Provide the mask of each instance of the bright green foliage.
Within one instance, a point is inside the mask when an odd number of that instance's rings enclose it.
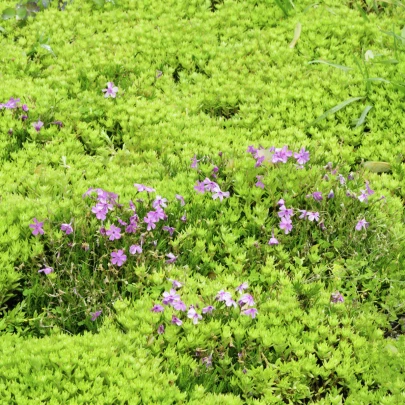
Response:
[[[0,403],[41,403],[312,404],[404,404],[405,324],[404,255],[405,141],[403,125],[405,46],[405,9],[402,1],[304,0],[167,0],[163,1],[103,0],[24,2],[9,0],[1,3],[0,50],[1,74],[0,104],[18,96],[30,111],[0,109],[0,348],[1,354]],[[99,236],[100,223],[91,212],[92,201],[81,196],[90,186],[118,193],[122,205],[139,198],[132,183],[145,183],[169,200],[167,224],[177,228],[172,237],[160,228],[146,236],[143,255],[130,257],[127,247],[140,241],[137,235],[110,242]],[[170,324],[174,310],[168,305],[162,315],[149,311],[171,287],[168,277],[185,283],[180,293],[187,305],[219,307],[195,326],[184,312],[182,327]],[[248,146],[287,146],[296,152],[305,145],[312,157],[301,171],[292,163],[254,167],[255,161],[245,152]],[[214,300],[220,289],[231,291],[246,280],[259,310],[255,320]],[[277,201],[282,197],[289,208],[318,211],[325,226],[293,217],[294,228],[288,236],[278,228]],[[231,195],[222,202],[196,193],[193,185],[211,175],[215,165],[219,168],[217,183]],[[375,193],[367,204],[346,196],[348,192],[358,195],[367,180]],[[110,264],[110,251],[125,247],[128,260],[121,268]],[[29,225],[34,217],[45,221],[45,236],[32,236]],[[390,170],[381,173],[365,170],[361,162],[387,162]],[[102,90],[112,81],[118,88],[117,98],[105,98]],[[342,186],[335,175],[354,172],[354,179]],[[75,235],[64,235],[59,225],[73,221]],[[367,230],[355,231],[356,222],[364,217],[371,224]],[[152,202],[143,194],[146,203],[137,207],[141,220]],[[331,304],[331,292],[342,292],[344,303]],[[324,194],[321,203],[306,197],[317,190]],[[163,263],[169,251],[179,256],[174,264]],[[299,23],[302,29],[293,49],[289,47]],[[267,244],[273,230],[280,244],[274,247]],[[50,275],[37,272],[47,264],[56,270]],[[200,160],[197,171],[189,168],[194,154]],[[187,204],[182,208],[174,195],[182,194]],[[45,124],[38,133],[32,125],[40,120]],[[90,314],[102,309],[102,315],[93,322]],[[212,353],[212,368],[202,362]],[[335,174],[323,167],[332,161]],[[255,187],[258,175],[266,188]],[[165,325],[165,333],[158,335],[158,326]],[[336,197],[325,199],[331,188]],[[114,212],[107,221],[116,225]]]

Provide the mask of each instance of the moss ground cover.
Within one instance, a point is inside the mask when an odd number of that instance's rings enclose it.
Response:
[[[5,403],[134,404],[138,403],[271,404],[405,404],[405,305],[405,227],[404,218],[405,176],[404,95],[405,5],[399,1],[244,1],[87,1],[2,3],[0,35],[1,80],[0,97],[0,309],[1,357],[0,399]]]

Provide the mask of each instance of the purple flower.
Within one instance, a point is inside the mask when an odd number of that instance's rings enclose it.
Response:
[[[308,220],[312,222],[315,220],[317,223],[319,220],[319,212],[308,212],[307,215]]]
[[[227,307],[231,307],[232,306],[237,307],[237,305],[235,301],[233,299],[229,298],[230,299],[225,300],[225,304]]]
[[[147,231],[149,231],[156,228],[156,226],[155,222],[157,222],[153,214],[151,216],[151,212],[148,212],[147,216],[145,218],[144,216],[144,221],[147,225]]]
[[[109,236],[109,240],[114,241],[112,240],[117,240],[121,238],[121,230],[120,228],[115,226],[116,225],[111,225],[109,229],[107,230],[106,231],[106,235]]]
[[[265,186],[262,182],[261,180],[263,176],[258,176],[260,175],[256,176],[257,181],[258,180],[255,184],[256,187],[259,187],[263,189],[265,188]]]
[[[312,196],[315,201],[321,201],[323,200],[322,193],[318,191],[317,191],[313,193],[312,192]]]
[[[329,177],[326,173],[323,177],[323,178],[325,181],[329,181]]]
[[[249,308],[244,310],[243,309],[242,314],[249,316],[253,319],[255,318],[258,312],[256,308]]]
[[[330,199],[334,198],[334,194],[333,190],[331,190],[328,195],[328,197],[327,195],[328,199]]]
[[[206,365],[207,369],[208,368],[212,366],[212,354],[210,354],[210,355],[201,359],[202,363]]]
[[[110,97],[115,98],[118,91],[118,87],[114,86],[114,84],[113,82],[109,82],[107,83],[107,87],[106,89],[102,89],[102,93],[103,91],[105,93],[104,97],[106,98]]]
[[[163,294],[164,299],[163,297],[162,303],[165,305],[171,304],[175,301],[179,301],[180,299],[180,297],[177,293],[175,289],[171,289],[170,292],[166,292],[166,290]]]
[[[309,152],[304,148],[306,147],[302,147],[300,151],[295,153],[294,152],[294,157],[297,161],[298,164],[302,165],[309,161],[310,156]]]
[[[120,267],[126,262],[127,258],[128,257],[124,254],[124,250],[121,249],[116,252],[112,252],[111,255],[111,263],[114,264],[115,264]]]
[[[370,182],[366,181],[366,191],[368,195],[369,196],[373,195],[375,192],[369,187],[369,183]]]
[[[202,316],[196,312],[194,308],[190,308],[187,314],[187,317],[193,320],[193,324],[197,324],[199,320],[203,319],[202,318]]]
[[[194,169],[197,169],[198,163],[201,160],[197,160],[196,155],[194,155],[192,159],[191,158],[192,162],[190,167]]]
[[[176,280],[171,279],[167,279],[172,282],[172,285],[174,289],[180,288],[184,285],[183,284]]]
[[[205,187],[203,182],[201,182],[197,181],[197,183],[194,187],[195,190],[199,193],[204,194],[205,192]]]
[[[100,311],[95,311],[94,313],[90,313],[91,317],[91,321],[93,321],[93,322],[101,315],[102,311],[103,310],[98,310]]]
[[[152,205],[155,209],[159,207],[160,207],[164,208],[167,207],[167,203],[166,205],[167,199],[165,198],[160,197],[162,196],[156,196],[156,198],[153,202]]]
[[[176,316],[172,315],[172,318],[171,323],[177,325],[177,326],[181,326],[183,322],[178,318]]]
[[[241,306],[246,305],[250,306],[254,306],[255,304],[253,297],[249,294],[245,294],[238,300],[238,304]]]
[[[175,195],[176,199],[180,201],[181,206],[184,206],[185,204],[184,197],[178,194]]]
[[[177,301],[173,301],[171,305],[172,305],[175,310],[181,311],[185,311],[187,310],[187,306],[186,305],[183,301],[179,300],[175,300]]]
[[[180,219],[181,221],[185,223],[187,220],[186,214],[184,214]]]
[[[272,246],[280,244],[279,243],[279,242],[274,236],[274,230],[272,233],[272,236],[269,241],[268,244]]]
[[[44,234],[44,230],[42,228],[44,224],[44,221],[40,222],[35,218],[33,219],[34,223],[35,224],[30,224],[29,226],[32,230],[32,234],[34,235],[38,235],[38,233],[42,235]]]
[[[277,205],[282,206],[286,205],[285,204],[285,203],[284,199],[280,199],[277,203]]]
[[[23,114],[21,117],[22,122],[23,121],[26,121],[28,119],[28,115]]]
[[[38,120],[38,122],[34,123],[31,124],[33,125],[35,130],[38,132],[40,131],[44,124],[42,121]]]
[[[131,245],[129,249],[130,254],[132,254],[133,255],[137,253],[140,254],[142,253],[142,247],[139,245]]]
[[[338,303],[342,303],[344,302],[344,298],[342,294],[340,292],[336,291],[337,292],[332,293],[330,298],[330,302],[335,304]]]
[[[345,177],[340,174],[338,174],[338,178],[341,185],[343,185],[347,182],[346,181]]]
[[[256,168],[261,166],[264,160],[265,160],[265,156],[258,156],[257,154],[254,156],[256,160],[255,166]]]
[[[277,162],[287,163],[288,158],[292,156],[292,151],[288,150],[288,148],[286,145],[282,148],[276,148],[272,158],[272,163],[279,163]]]
[[[293,209],[288,209],[287,209],[284,205],[280,206],[278,214],[279,217],[282,218],[291,219],[289,218],[293,216]]]
[[[363,218],[364,219],[359,220],[355,227],[356,230],[359,231],[362,229],[367,230],[365,229],[369,227],[369,223]]]
[[[212,197],[214,200],[218,198],[221,200],[219,201],[223,201],[223,198],[229,198],[230,194],[229,192],[224,192],[219,189],[219,187],[217,187],[216,189],[215,187],[214,194],[213,193]]]
[[[175,262],[176,261],[178,257],[173,254],[174,253],[170,253],[165,255],[167,256],[165,257],[168,257],[168,260],[165,261],[166,264],[170,264]]]
[[[173,227],[165,226],[164,225],[162,229],[165,231],[169,232],[170,236],[172,236],[175,230],[175,228]]]
[[[237,287],[234,289],[237,291],[240,293],[241,293],[246,289],[248,288],[248,283],[246,282],[244,282]]]
[[[27,105],[25,104],[24,103],[21,107],[24,112],[30,111],[29,110],[29,109]]]
[[[1,105],[7,109],[13,109],[17,108],[17,104],[20,102],[20,98],[15,99],[12,97],[10,97],[9,101],[5,104]]]
[[[247,153],[251,153],[249,154],[255,155],[257,153],[257,149],[253,147],[255,146],[252,145],[250,146],[248,146]]]
[[[300,209],[297,211],[301,212],[301,216],[300,214],[299,219],[305,219],[307,217],[308,213],[306,210],[300,210]]]
[[[220,290],[216,296],[216,298],[219,302],[226,301],[232,299],[232,297],[230,293],[223,290]]]
[[[67,236],[73,232],[73,229],[71,225],[69,224],[61,224],[61,230],[65,232]]]
[[[202,183],[203,183],[205,187],[205,191],[215,192],[217,190],[215,189],[220,189],[219,185],[215,182],[206,177],[203,181]]]
[[[134,186],[136,189],[137,187],[138,192],[142,192],[145,191],[149,193],[155,192],[155,189],[152,188],[144,185],[142,184],[135,183]]]
[[[214,307],[211,305],[208,306],[203,308],[202,311],[203,314],[212,313],[215,308],[216,307]]]
[[[165,332],[165,328],[163,324],[162,324],[158,327],[157,332],[157,333],[161,335],[162,334]]]
[[[117,221],[121,224],[119,225],[125,226],[129,225],[124,221],[118,217],[117,216]]]
[[[153,306],[151,310],[152,312],[159,313],[164,311],[164,307],[158,304],[157,304]]]
[[[281,230],[282,228],[285,232],[285,234],[287,234],[291,231],[293,227],[291,219],[286,217],[282,217],[279,226]]]
[[[59,126],[59,128],[62,128],[64,126],[62,122],[63,121],[57,120],[55,121],[54,121],[50,124],[53,124]]]
[[[366,190],[361,190],[361,194],[358,197],[359,201],[362,202],[368,202],[368,193],[367,195]]]
[[[47,275],[55,271],[54,270],[52,267],[45,267],[45,268],[38,271],[38,273],[42,272]]]
[[[101,203],[97,203],[96,206],[92,207],[91,211],[95,214],[97,219],[101,220],[105,220],[108,212],[108,209],[106,205]]]

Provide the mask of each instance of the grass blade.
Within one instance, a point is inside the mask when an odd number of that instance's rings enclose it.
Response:
[[[294,48],[300,37],[301,33],[302,26],[301,23],[298,22],[295,28],[294,35],[293,39],[289,46],[290,48]]]
[[[340,69],[344,71],[348,71],[353,70],[353,68],[342,65],[337,64],[330,62],[322,60],[314,60],[307,63],[309,64],[313,64],[317,63],[324,64]]]
[[[366,117],[368,113],[373,107],[374,106],[369,105],[367,106],[366,106],[358,120],[354,120],[355,125],[355,129],[362,125],[365,121]]]
[[[317,123],[331,115],[339,111],[344,108],[348,105],[354,102],[364,99],[364,97],[353,97],[355,98],[350,98],[328,110],[320,116],[314,121],[307,126],[312,126]]]

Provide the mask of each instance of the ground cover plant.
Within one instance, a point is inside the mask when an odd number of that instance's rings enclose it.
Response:
[[[1,7],[0,170],[0,317],[1,349],[0,398],[5,403],[134,404],[138,403],[271,404],[394,404],[405,403],[405,292],[405,233],[404,214],[405,180],[404,93],[405,5],[400,1],[238,1],[88,1],[4,2]]]

